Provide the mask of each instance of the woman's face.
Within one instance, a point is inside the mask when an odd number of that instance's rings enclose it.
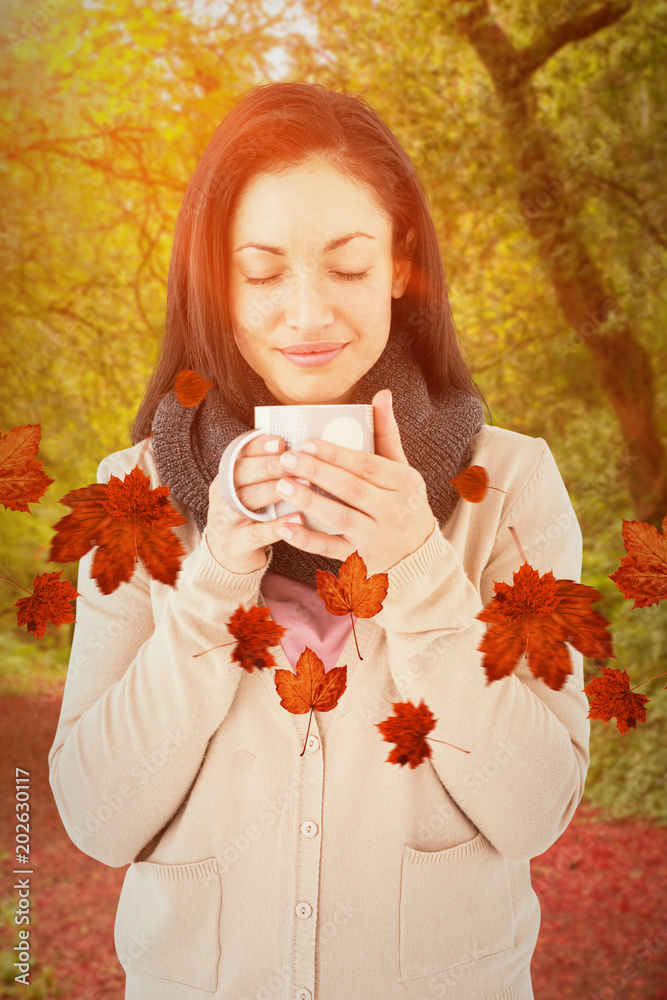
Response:
[[[410,263],[391,259],[391,221],[378,209],[367,192],[323,160],[316,160],[280,176],[266,173],[256,176],[240,197],[231,224],[230,302],[236,343],[244,359],[261,376],[270,392],[283,404],[349,403],[355,386],[381,355],[389,337],[392,299],[403,295],[410,275]],[[320,343],[329,353],[289,354],[289,347],[317,347]],[[303,358],[315,360],[316,364],[303,364]]]

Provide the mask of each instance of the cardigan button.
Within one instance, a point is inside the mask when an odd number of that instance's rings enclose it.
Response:
[[[295,996],[295,1000],[312,1000],[312,995],[310,990],[306,988],[302,988],[297,991]]]
[[[311,821],[305,821],[301,826],[301,831],[304,836],[309,838],[315,836],[318,832],[318,825]]]
[[[316,751],[319,749],[320,743],[319,739],[316,736],[312,735],[307,739],[306,748],[310,751]]]
[[[312,907],[306,902],[302,902],[296,905],[295,911],[297,916],[301,918],[305,919],[311,916],[312,912]]]

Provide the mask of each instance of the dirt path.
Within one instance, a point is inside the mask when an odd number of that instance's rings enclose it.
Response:
[[[60,821],[48,781],[47,757],[56,727],[61,703],[57,697],[42,700],[15,697],[0,699],[4,793],[0,807],[0,824],[3,867],[1,948],[3,997],[30,1000],[123,1000],[124,975],[113,948],[113,927],[117,901],[126,868],[111,869],[87,857],[71,843]],[[541,931],[531,970],[536,1000],[667,1000],[667,828],[633,820],[606,824],[595,809],[583,803],[570,826],[551,849],[531,862],[533,884],[542,905]],[[13,948],[18,938],[14,917],[19,893],[13,889],[14,767],[30,771],[31,851],[30,941],[32,958],[29,987],[14,983]]]

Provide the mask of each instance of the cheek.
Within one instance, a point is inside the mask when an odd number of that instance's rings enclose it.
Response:
[[[265,312],[261,307],[261,303],[246,298],[239,301],[239,307],[235,315],[237,329],[241,338],[247,343],[251,344],[260,340],[262,332],[267,323]]]
[[[245,336],[250,339],[258,337],[274,323],[282,308],[283,293],[278,289],[264,288],[260,287],[252,287],[251,291],[240,295],[238,299],[239,306],[237,315]]]

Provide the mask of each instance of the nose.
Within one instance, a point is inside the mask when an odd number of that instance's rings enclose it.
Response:
[[[334,320],[334,314],[330,297],[326,289],[326,279],[317,271],[303,271],[294,273],[284,290],[285,321],[290,328],[305,334],[317,331],[332,324]]]

